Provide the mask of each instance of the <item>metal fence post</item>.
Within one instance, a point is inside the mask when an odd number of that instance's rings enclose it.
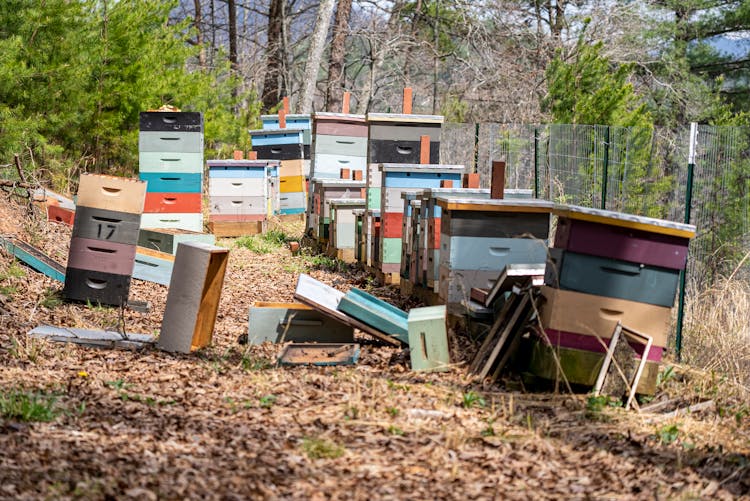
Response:
[[[695,152],[697,137],[697,123],[692,122],[690,127],[689,150],[685,208],[684,223],[689,225],[691,216],[692,195],[693,187],[693,179],[695,163]],[[687,263],[685,269],[680,272],[680,281],[677,322],[676,331],[676,350],[677,362],[681,361],[682,342],[683,340],[682,336],[684,317],[684,308],[686,288]]]
[[[601,209],[604,210],[606,209],[606,204],[608,184],[608,164],[609,154],[610,132],[610,126],[606,126],[605,133],[604,153],[603,166],[602,193],[601,191]]]
[[[479,167],[478,163],[479,159],[479,144],[480,124],[476,122],[475,126],[474,147],[474,157],[473,162],[474,164],[472,172],[477,173]]]
[[[538,160],[538,153],[539,139],[538,128],[535,127],[533,133],[534,131],[534,198],[539,198],[539,183]]]

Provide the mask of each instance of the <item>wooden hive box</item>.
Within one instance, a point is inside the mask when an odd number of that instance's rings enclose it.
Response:
[[[82,174],[79,183],[77,206],[101,209],[117,212],[122,212],[136,214],[141,214],[143,210],[147,184],[142,181],[134,179],[113,176],[93,174]]]

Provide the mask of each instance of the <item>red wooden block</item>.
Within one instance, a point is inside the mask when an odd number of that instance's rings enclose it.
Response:
[[[351,172],[349,168],[341,168],[340,171],[340,178],[343,179],[349,179],[350,177],[350,172]]]
[[[284,110],[280,110],[278,114],[279,122],[279,128],[281,129],[285,129],[286,127],[286,116],[287,112]],[[284,98],[285,100],[285,107],[287,102],[288,98]]]
[[[492,164],[491,199],[503,199],[504,197],[505,176],[506,164],[502,161],[493,161]]]
[[[352,179],[356,181],[362,181],[363,179],[363,171],[361,170],[354,170],[352,173]]]
[[[402,114],[412,114],[412,87],[405,87],[403,91],[403,97]]]
[[[463,187],[471,189],[479,189],[480,185],[480,177],[478,173],[470,173],[464,175],[463,180]]]
[[[350,106],[350,99],[351,93],[347,91],[343,93],[342,108],[342,114],[349,114]]]
[[[258,155],[257,151],[248,151],[247,158],[249,160],[257,160],[257,155]]]
[[[441,180],[440,187],[443,188],[453,188],[453,180]]]
[[[243,156],[243,151],[239,150],[234,150],[233,155],[233,159],[236,160],[242,160],[244,155]]]
[[[428,236],[428,242],[429,248],[434,249],[440,249],[441,218],[434,218],[429,221]]]
[[[146,197],[144,207],[144,213],[201,213],[201,193],[165,193],[153,192],[151,193],[146,193]]]
[[[430,163],[430,137],[427,135],[421,135],[420,138],[420,164],[424,165]]]
[[[403,213],[392,213],[385,213],[382,219],[383,233],[383,238],[401,238],[403,234]]]
[[[283,105],[283,113],[286,115],[290,113],[289,101],[289,97],[287,96],[285,96],[282,101]]]
[[[47,214],[49,222],[56,222],[72,226],[74,221],[75,215],[75,211],[65,208],[59,206],[51,205],[47,205]]]

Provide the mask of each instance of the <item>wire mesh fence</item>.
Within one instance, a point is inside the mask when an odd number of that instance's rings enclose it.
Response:
[[[697,229],[697,236],[691,244],[691,256],[688,269],[691,284],[698,288],[708,287],[717,277],[731,275],[750,276],[750,160],[750,128],[703,126],[697,128],[694,165],[689,166],[690,126],[677,129],[558,124],[494,124],[462,124],[446,128],[443,133],[443,161],[473,165],[467,153],[471,148],[463,146],[460,159],[455,152],[455,144],[466,145],[474,137],[476,161],[473,169],[480,173],[483,187],[489,187],[491,162],[498,160],[506,162],[506,187],[535,189],[540,197],[563,203],[568,203],[684,222],[686,217],[687,192],[693,189],[689,220]],[[692,168],[692,179],[687,179]]]

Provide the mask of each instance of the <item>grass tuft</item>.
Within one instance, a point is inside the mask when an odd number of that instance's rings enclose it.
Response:
[[[311,459],[335,459],[344,455],[345,449],[341,446],[331,441],[325,439],[313,437],[303,438],[302,448],[306,455]]]
[[[0,393],[0,416],[7,419],[16,420],[26,422],[48,422],[54,420],[61,411],[55,404],[57,399],[54,395],[49,395],[42,393],[29,392],[18,389],[10,389]]]

